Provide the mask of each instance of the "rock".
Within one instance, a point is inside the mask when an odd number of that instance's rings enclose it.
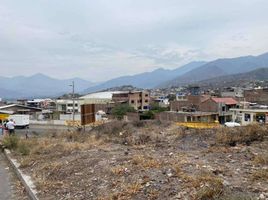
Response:
[[[263,200],[266,199],[265,195],[264,194],[260,194],[259,199]]]
[[[226,180],[224,180],[223,183],[224,186],[230,186],[230,183]]]

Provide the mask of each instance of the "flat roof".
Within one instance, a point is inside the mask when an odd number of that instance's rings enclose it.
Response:
[[[234,109],[230,109],[230,111],[237,111],[248,112],[261,113],[259,112],[268,113],[268,109],[246,109],[232,108]]]
[[[104,92],[99,92],[88,94],[84,96],[80,97],[80,99],[112,99],[112,95],[115,94],[125,93],[123,92],[125,91],[108,91]]]

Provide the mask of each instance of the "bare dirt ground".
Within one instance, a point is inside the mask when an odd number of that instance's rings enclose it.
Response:
[[[68,132],[60,135],[51,132],[47,137],[24,139],[18,149],[12,154],[20,161],[23,172],[32,176],[39,191],[38,195],[40,199],[158,199],[198,199],[202,200],[211,199],[237,200],[258,199],[268,199],[268,128],[264,126],[254,126],[231,129],[223,128],[204,130],[187,129],[166,123],[156,122],[138,122],[128,123],[116,121],[95,128],[89,132],[83,133]]]

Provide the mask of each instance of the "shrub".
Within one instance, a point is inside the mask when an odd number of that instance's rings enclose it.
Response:
[[[17,136],[13,135],[9,136],[4,137],[4,138],[2,142],[3,146],[11,150],[14,150],[18,147],[19,139]]]
[[[263,141],[265,136],[267,136],[268,134],[268,132],[267,127],[256,125],[248,125],[250,126],[235,128],[222,128],[217,130],[216,133],[216,141],[221,144],[227,145],[234,146],[238,143],[242,144],[241,143],[249,145],[253,142],[256,141]]]
[[[111,113],[117,118],[117,119],[122,120],[124,115],[126,115],[127,112],[135,112],[135,109],[132,107],[126,104],[121,104],[116,106],[112,109]]]
[[[26,156],[24,155],[29,155],[30,151],[30,147],[24,142],[20,141],[22,142],[19,142],[17,149],[17,150],[21,155]]]

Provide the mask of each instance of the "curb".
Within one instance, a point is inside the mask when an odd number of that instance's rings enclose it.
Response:
[[[36,197],[37,192],[33,183],[30,176],[24,174],[19,168],[20,164],[18,163],[16,159],[12,159],[9,154],[12,152],[8,151],[10,150],[4,149],[4,154],[9,162],[13,168],[17,176],[22,183],[28,195],[31,200],[39,200],[37,196]]]

